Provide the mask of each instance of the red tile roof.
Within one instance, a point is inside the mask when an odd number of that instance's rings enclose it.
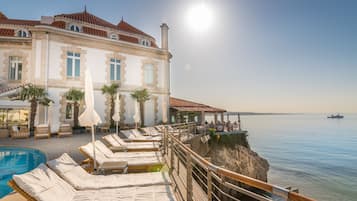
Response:
[[[63,21],[56,21],[52,23],[51,26],[53,26],[59,28],[65,29],[65,22]]]
[[[139,42],[138,38],[128,36],[119,34],[119,40],[120,40],[133,43],[139,43]]]
[[[4,15],[1,11],[0,14],[0,19],[9,19],[5,16],[7,15]]]
[[[226,112],[226,110],[209,106],[204,104],[194,102],[176,98],[170,97],[170,108],[180,111],[193,112],[203,112],[201,111],[208,112]]]
[[[64,17],[80,21],[85,22],[92,24],[101,26],[105,27],[116,28],[116,26],[115,25],[100,18],[96,16],[85,11],[83,12],[68,14],[62,14],[54,16],[56,17]]]
[[[0,28],[0,36],[15,36],[15,31],[12,29],[8,29]]]
[[[153,37],[138,29],[123,20],[122,20],[116,25],[113,24],[90,13],[86,11],[76,13],[68,14],[63,14],[57,15],[54,17],[63,17],[88,23],[104,27],[106,27],[126,32],[140,35],[152,38],[151,47],[159,47],[155,43]],[[40,25],[41,23],[40,21],[32,20],[26,20],[8,19],[5,15],[0,12],[0,24],[28,25],[31,26]],[[83,33],[98,36],[104,37],[108,37],[106,31],[83,26]],[[134,43],[139,43],[139,39],[135,37],[119,34],[119,40]],[[67,24],[63,21],[55,21],[50,25],[58,28],[65,29]],[[15,34],[3,29],[0,33],[1,36],[5,35],[7,36]]]
[[[0,17],[0,24],[6,24],[21,25],[27,25],[32,26],[41,24],[40,21],[32,20],[27,20],[11,19],[1,19]]]
[[[83,29],[83,33],[90,34],[90,35],[94,35],[103,37],[107,37],[107,32],[102,30],[94,29],[89,27],[85,27],[84,25]]]
[[[118,24],[117,26],[119,29],[120,30],[125,31],[131,33],[142,35],[144,35],[150,37],[151,37],[151,36],[138,29],[124,21],[125,20],[121,20]]]

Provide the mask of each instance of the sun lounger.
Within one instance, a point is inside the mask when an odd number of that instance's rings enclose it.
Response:
[[[161,157],[161,153],[159,152],[150,151],[146,152],[114,152],[107,147],[104,143],[98,140],[95,142],[96,149],[97,149],[103,153],[106,157],[111,158],[129,158],[152,157]],[[92,144],[91,142],[90,144]]]
[[[35,139],[38,138],[50,138],[50,126],[46,124],[43,124],[36,126],[34,135]]]
[[[155,142],[126,142],[120,138],[120,137],[115,134],[110,134],[112,135],[107,135],[102,138],[109,146],[109,147],[111,150],[116,152],[121,151],[158,151],[159,149],[159,143]]]
[[[132,129],[128,130],[122,130],[120,133],[124,135],[127,139],[126,141],[139,142],[156,142],[154,141],[158,142],[162,140],[161,137],[162,136],[154,136],[156,137],[150,136],[145,136],[140,133],[141,132],[136,129]]]
[[[93,175],[88,173],[71,158],[68,154],[64,153],[58,158],[47,162],[47,165],[56,173],[67,182],[73,186],[77,190],[89,190],[107,188],[114,188],[125,187],[138,186],[161,185],[170,185],[171,181],[167,172],[166,173],[162,172],[140,173],[127,174],[101,175]]]
[[[176,200],[170,185],[154,185],[142,187],[140,186],[107,189],[85,190],[77,190],[61,178],[49,168],[42,163],[39,167],[27,173],[20,175],[14,175],[12,180],[9,181],[9,185],[28,200],[33,201],[59,201],[57,200],[66,201],[110,201],[114,200],[119,201],[135,201],[139,199],[147,201],[174,201]]]
[[[103,153],[96,147],[96,164],[98,164],[98,169],[105,171],[109,170],[112,171],[118,170],[122,170],[127,168],[128,172],[145,172],[156,171],[160,170],[163,165],[163,160],[160,156],[156,157],[125,157],[119,158],[121,157],[108,157]],[[94,160],[93,148],[92,144],[88,144],[80,147],[79,151],[92,161]]]
[[[161,133],[153,127],[144,127],[146,128],[141,128],[142,132],[143,130],[145,134],[144,133],[144,137],[145,135],[148,136],[162,136],[162,133]]]
[[[28,138],[30,135],[29,129],[26,127],[20,127],[20,128],[19,130],[18,126],[15,125],[11,127],[10,134],[11,138]]]
[[[70,124],[61,124],[59,128],[58,135],[58,137],[67,136],[72,136],[73,133],[72,128]]]

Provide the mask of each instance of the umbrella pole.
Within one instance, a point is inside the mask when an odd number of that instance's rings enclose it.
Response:
[[[118,136],[118,120],[116,123],[116,133]]]
[[[92,138],[93,152],[93,157],[94,155],[93,162],[94,171],[95,173],[97,168],[96,165],[96,159],[95,146],[95,142],[94,129],[94,125],[91,126],[92,134]]]

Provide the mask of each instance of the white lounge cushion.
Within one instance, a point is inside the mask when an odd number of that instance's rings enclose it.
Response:
[[[119,143],[116,139],[114,139],[112,135],[105,135],[107,136],[103,136],[103,138],[110,146],[115,147],[121,147],[125,145],[125,143],[123,144]]]
[[[130,130],[125,130],[121,131],[122,134],[130,140],[150,140],[157,141],[161,140],[161,136],[144,136],[136,129],[132,129]]]
[[[163,161],[161,156],[149,157],[126,157],[118,158],[120,157],[110,158],[106,157],[102,152],[97,149],[96,150],[96,159],[97,163],[101,165],[105,162],[123,162],[123,161],[127,162],[129,166],[134,165],[156,165],[164,163],[161,161]],[[86,144],[88,145],[81,146],[81,148],[87,155],[93,159],[93,147],[91,143]]]
[[[162,134],[157,130],[153,127],[148,127],[144,128],[141,128],[147,135],[152,136],[161,136]]]
[[[176,200],[174,196],[173,192],[170,186],[164,186],[137,187],[133,187],[114,189],[106,189],[87,191],[77,191],[77,192],[73,201],[174,201]]]
[[[74,162],[76,165],[67,165],[69,164],[73,164],[73,159],[66,153],[58,158],[47,162],[48,166],[64,179],[64,180],[72,185],[75,189],[80,190],[98,189],[109,188],[114,188],[134,186],[164,185],[172,184],[171,183],[168,173],[160,172],[129,174],[103,175],[92,175],[86,172],[84,169]]]
[[[135,158],[148,157],[154,157],[161,156],[161,153],[159,152],[115,152],[115,153],[110,150],[106,145],[101,142],[102,141],[96,140],[95,143],[96,149],[103,153],[107,158],[122,158],[122,159],[126,158],[130,158],[135,157]],[[136,148],[146,148],[151,149],[149,148],[154,148],[154,145],[152,144],[145,144],[140,146],[140,145],[133,147]],[[132,143],[128,143],[129,145]]]
[[[156,147],[154,148],[159,147],[159,143],[157,142],[124,142],[118,135],[114,134],[110,135],[116,140],[121,142],[120,143],[125,145],[126,147],[131,146],[142,146],[140,145],[147,146],[152,146]]]
[[[37,168],[27,173],[20,175],[14,175],[13,178],[17,185],[27,193],[37,200],[40,201],[57,201],[59,197],[64,201],[68,201],[72,200],[75,194],[75,189],[70,185],[64,181],[57,175],[53,171],[43,164],[40,164]]]

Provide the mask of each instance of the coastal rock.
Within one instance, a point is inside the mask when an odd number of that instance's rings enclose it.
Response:
[[[201,138],[203,136],[196,136],[190,140],[191,148],[200,155],[204,157],[209,157],[212,163],[216,165],[224,167],[232,171],[266,182],[267,180],[267,175],[269,168],[269,164],[267,160],[261,157],[255,152],[251,150],[248,142],[246,134],[238,134],[236,135],[215,135],[211,136],[209,143],[202,143]]]
[[[255,152],[241,145],[237,145],[234,147],[216,146],[208,153],[211,158],[211,162],[219,166],[222,166],[228,169],[241,174],[266,182],[267,180],[267,173],[269,169],[269,164],[267,160],[261,157]]]

